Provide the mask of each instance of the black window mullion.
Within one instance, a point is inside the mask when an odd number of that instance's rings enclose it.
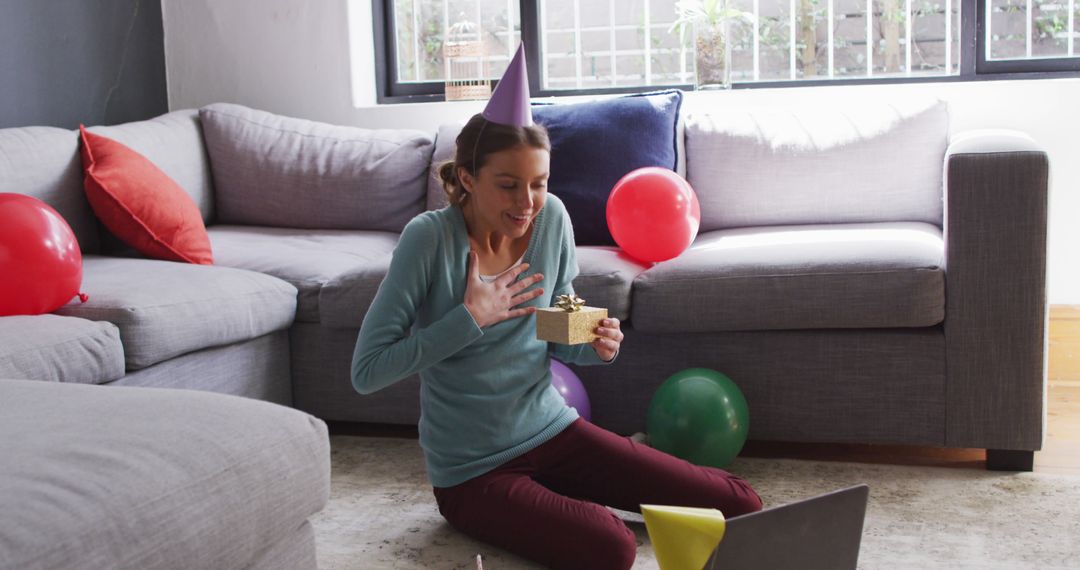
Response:
[[[981,32],[980,20],[971,17],[978,12],[979,0],[961,0],[960,21],[960,68],[959,76],[972,79],[977,73],[977,67],[976,63],[981,56],[981,50],[982,42],[978,39]]]
[[[521,37],[525,47],[526,63],[528,74],[530,93],[536,97],[541,91],[540,25],[539,16],[539,0],[519,0],[521,21]]]
[[[396,57],[396,42],[388,42],[387,38],[394,37],[392,30],[393,24],[385,5],[393,0],[373,0],[372,5],[372,17],[375,64],[377,101],[381,103],[394,85],[397,83],[396,72],[387,73],[396,67],[393,62]]]

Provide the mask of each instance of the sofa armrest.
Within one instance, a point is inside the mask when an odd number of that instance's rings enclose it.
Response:
[[[947,150],[944,164],[946,268],[946,315],[945,322],[947,381],[946,446],[1031,450],[1041,449],[1045,421],[1046,273],[1047,213],[1049,166],[1046,152],[1028,135],[1011,131],[994,130],[969,132],[953,138]]]

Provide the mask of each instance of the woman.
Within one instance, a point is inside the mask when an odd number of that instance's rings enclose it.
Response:
[[[451,525],[472,536],[554,568],[629,569],[637,553],[634,533],[603,505],[636,512],[642,503],[714,507],[731,516],[760,509],[761,501],[746,482],[719,469],[698,467],[584,422],[550,384],[550,357],[584,366],[614,362],[623,338],[618,318],[604,319],[593,343],[573,346],[551,344],[536,339],[532,315],[538,307],[550,307],[555,296],[573,293],[572,281],[578,273],[572,227],[561,200],[546,191],[551,144],[541,126],[510,126],[489,121],[478,113],[459,133],[454,160],[438,169],[451,205],[416,216],[404,229],[387,274],[362,324],[352,363],[352,381],[359,393],[370,393],[417,372],[421,378],[420,441],[440,512]]]

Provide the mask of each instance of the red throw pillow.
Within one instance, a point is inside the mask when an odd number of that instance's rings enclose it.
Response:
[[[105,226],[122,241],[148,257],[165,260],[209,265],[213,263],[210,241],[197,205],[177,183],[145,157],[119,142],[90,132],[80,125],[82,162],[85,172],[84,189],[92,209]]]

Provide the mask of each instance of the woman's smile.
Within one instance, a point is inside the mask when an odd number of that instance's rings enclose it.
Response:
[[[507,214],[507,217],[516,225],[522,227],[527,226],[532,217],[533,216],[516,216],[512,214]]]

